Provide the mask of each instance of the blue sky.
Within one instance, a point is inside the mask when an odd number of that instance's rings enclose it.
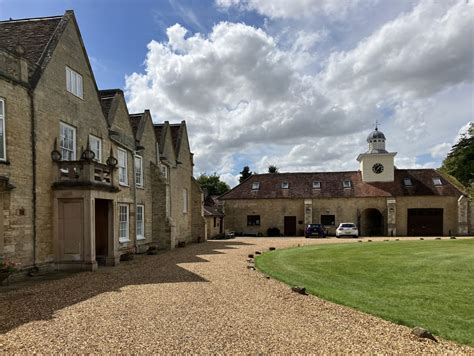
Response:
[[[166,29],[178,22],[193,32],[209,32],[214,24],[223,21],[242,21],[259,27],[263,22],[263,17],[253,13],[242,13],[235,11],[219,11],[211,0],[186,0],[182,1],[160,0],[73,0],[66,1],[56,0],[0,0],[0,20],[58,15],[62,15],[65,10],[73,9],[78,20],[80,28],[94,71],[99,88],[123,88],[125,84],[125,75],[143,70],[143,64],[147,51],[147,44],[153,39],[159,41],[166,40]]]
[[[216,172],[231,185],[236,184],[243,165],[249,165],[252,171],[265,172],[270,164],[276,164],[282,172],[303,171],[354,170],[358,168],[355,158],[368,147],[365,139],[377,120],[387,139],[387,150],[397,153],[395,161],[398,168],[421,168],[438,167],[458,136],[474,118],[474,3],[463,0],[208,0],[68,0],[0,0],[0,19],[62,15],[67,8],[75,11],[99,88],[124,88],[131,113],[150,109],[155,122],[186,120],[195,157],[195,174]]]

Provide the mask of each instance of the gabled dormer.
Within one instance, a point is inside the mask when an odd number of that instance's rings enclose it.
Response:
[[[169,122],[166,121],[162,124],[155,124],[154,127],[159,149],[159,157],[160,161],[170,166],[176,166],[176,161],[177,159],[173,142],[172,134]]]
[[[170,125],[176,156],[177,164],[182,164],[187,168],[192,170],[193,165],[193,154],[190,149],[189,141],[186,123],[187,122],[183,121],[179,124],[172,124]]]

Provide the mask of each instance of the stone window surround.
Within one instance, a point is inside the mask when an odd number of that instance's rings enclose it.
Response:
[[[189,213],[188,212],[188,191],[185,187],[183,190],[183,214]]]
[[[135,155],[135,181],[136,187],[143,188],[144,186],[143,167],[143,161],[142,156],[138,155]]]
[[[260,226],[261,224],[261,220],[260,215],[247,215],[247,226]]]
[[[102,139],[92,134],[89,134],[89,138],[91,149],[95,154],[95,156],[94,160],[100,163],[102,162]]]
[[[127,160],[128,162],[128,156],[127,151],[121,148],[117,148],[118,163],[119,177],[119,185],[126,186],[128,186],[128,165]],[[120,171],[123,170],[124,172],[123,176],[123,180],[121,179],[121,175]],[[123,157],[121,157],[121,154],[123,154]],[[123,162],[120,161],[123,160]]]
[[[145,230],[144,218],[145,210],[145,206],[142,204],[137,204],[136,221],[136,239],[139,240],[143,240],[145,239],[144,228]],[[139,233],[139,228],[140,226],[141,234],[139,234]],[[141,219],[138,218],[141,217]]]
[[[1,107],[0,114],[0,122],[1,120],[0,128],[2,135],[1,134],[2,139],[3,157],[0,157],[0,161],[6,161],[6,144],[5,125],[5,99],[1,97],[0,98],[0,109]]]
[[[118,204],[118,212],[119,218],[118,216],[119,226],[119,242],[122,243],[128,242],[130,241],[129,236],[129,222],[130,218],[129,211],[129,205],[127,204]],[[124,235],[121,235],[123,231]]]
[[[68,66],[66,66],[66,88],[68,92],[81,99],[85,98],[84,97],[83,88],[83,76]],[[73,83],[75,83],[75,87],[72,86]]]
[[[62,159],[62,160],[66,160],[64,153],[63,155],[63,150],[65,151],[72,152],[72,155],[71,160],[75,160],[77,155],[76,148],[77,139],[76,138],[76,128],[64,122],[60,121],[60,133],[59,137],[60,137],[59,143]],[[72,147],[67,147],[62,145],[63,143],[62,136],[63,128],[70,129],[72,133]]]

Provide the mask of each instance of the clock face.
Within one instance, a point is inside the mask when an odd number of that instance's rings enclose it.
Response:
[[[375,174],[379,174],[383,172],[384,168],[384,167],[381,163],[377,163],[373,165],[372,169]]]

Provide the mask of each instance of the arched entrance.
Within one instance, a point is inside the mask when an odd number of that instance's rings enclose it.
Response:
[[[363,211],[361,215],[360,234],[363,236],[380,236],[384,235],[384,225],[383,221],[384,221],[382,213],[378,209],[372,208],[368,208]]]

